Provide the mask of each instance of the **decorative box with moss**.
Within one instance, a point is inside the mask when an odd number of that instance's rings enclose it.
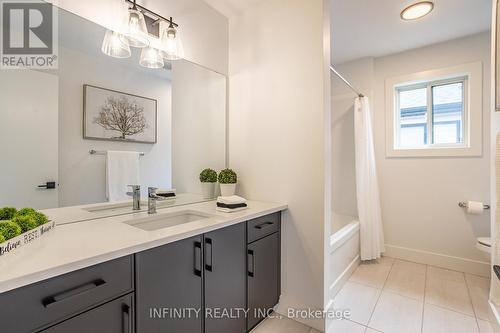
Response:
[[[18,211],[14,208],[10,207],[5,207],[0,209],[0,257],[14,251],[18,248],[32,242],[55,228],[55,222],[51,221],[43,214],[31,208],[24,208]]]

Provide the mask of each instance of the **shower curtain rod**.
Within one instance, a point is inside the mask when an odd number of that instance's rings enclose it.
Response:
[[[349,81],[345,78],[332,66],[330,66],[330,70],[340,79],[354,92],[358,95],[359,98],[364,97],[364,94],[360,93]]]

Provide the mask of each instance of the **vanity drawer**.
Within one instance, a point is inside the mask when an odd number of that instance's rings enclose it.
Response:
[[[131,256],[122,258],[76,271],[11,291],[0,295],[0,332],[21,333],[34,332],[50,324],[56,323],[96,305],[127,293],[133,290],[133,260]]]
[[[281,211],[276,213],[270,214],[265,216],[254,219],[247,222],[248,243],[250,243],[261,238],[271,234],[280,230]]]

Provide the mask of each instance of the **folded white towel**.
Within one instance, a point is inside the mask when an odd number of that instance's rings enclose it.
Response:
[[[222,212],[227,213],[231,213],[241,211],[247,209],[247,207],[236,208],[232,209],[228,208],[217,207],[216,210]]]
[[[220,196],[217,198],[217,202],[229,205],[238,204],[243,204],[247,202],[247,201],[245,198],[235,195],[231,196]]]
[[[139,161],[140,153],[136,152],[118,151],[108,151],[106,161],[106,196],[110,202],[125,200],[130,199],[126,194],[129,190],[128,185],[135,185],[140,184],[139,177]]]

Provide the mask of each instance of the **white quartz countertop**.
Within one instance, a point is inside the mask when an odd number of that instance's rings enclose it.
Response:
[[[254,201],[247,201],[248,209],[236,212],[226,213],[216,211],[215,201],[205,202],[167,208],[159,208],[157,214],[191,210],[213,215],[208,218],[153,231],[147,231],[134,227],[123,222],[133,219],[147,217],[147,212],[116,216],[65,224],[59,224],[58,220],[52,215],[48,216],[58,224],[54,230],[31,243],[1,257],[0,262],[0,293],[15,289],[24,286],[73,271],[159,246],[245,221],[272,213],[287,209],[285,204]],[[64,218],[64,214],[60,214],[59,218]]]

